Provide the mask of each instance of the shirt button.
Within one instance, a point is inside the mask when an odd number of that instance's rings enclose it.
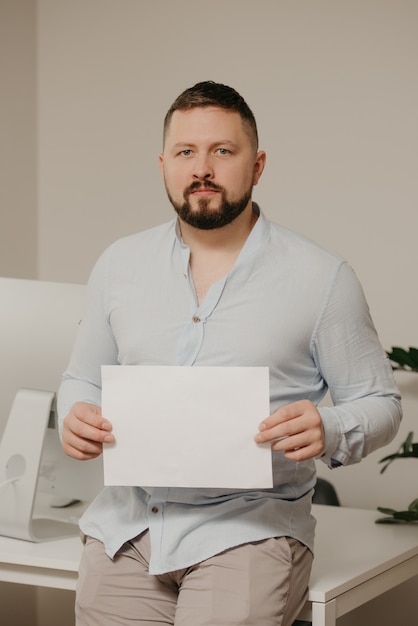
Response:
[[[159,511],[158,507],[155,506],[151,508],[152,512],[152,513],[156,514],[156,513],[160,512]]]
[[[193,316],[193,318],[192,318],[194,323],[199,323],[201,321],[199,317],[197,316]]]

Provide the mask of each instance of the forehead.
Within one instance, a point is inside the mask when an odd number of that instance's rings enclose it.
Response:
[[[188,143],[225,141],[227,140],[237,142],[249,141],[248,135],[245,131],[244,124],[240,114],[235,111],[231,111],[216,107],[197,107],[187,110],[176,110],[173,114],[166,135],[166,143],[172,145],[178,142]]]

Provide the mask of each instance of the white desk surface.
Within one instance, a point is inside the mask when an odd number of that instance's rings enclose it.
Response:
[[[81,543],[76,525],[73,537],[52,540],[35,543],[0,536],[0,581],[17,583],[63,589],[74,590],[77,578],[78,567],[81,553]],[[59,521],[76,522],[85,508],[85,503],[61,509],[47,509],[46,504],[49,499],[41,494],[38,501],[39,505],[35,512],[34,517],[50,517]]]
[[[401,563],[418,556],[418,525],[385,525],[375,524],[375,520],[382,515],[378,511],[314,505],[313,513],[317,520],[315,558],[310,583],[309,601],[325,602]],[[418,576],[418,561],[415,572]]]
[[[309,618],[312,614],[313,624],[334,624],[337,617],[385,591],[418,574],[418,525],[400,526],[374,524],[379,512],[314,504],[313,513],[317,520],[316,545],[315,556],[310,585],[309,602],[301,618]],[[76,584],[78,564],[81,552],[81,543],[78,535],[71,538],[35,543],[0,537],[0,580],[4,581],[73,590]],[[66,509],[55,518],[67,518],[75,515],[77,511]],[[322,618],[315,617],[315,610],[320,607]]]

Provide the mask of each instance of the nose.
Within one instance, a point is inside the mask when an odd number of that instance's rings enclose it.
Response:
[[[214,175],[213,167],[211,163],[209,155],[199,154],[194,161],[193,176],[196,179],[203,180],[212,179]]]

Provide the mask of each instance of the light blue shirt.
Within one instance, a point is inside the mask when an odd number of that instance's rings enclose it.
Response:
[[[101,364],[183,365],[204,366],[269,366],[271,409],[305,398],[317,405],[329,389],[334,406],[320,408],[325,434],[324,461],[331,465],[356,463],[373,450],[388,443],[396,434],[401,418],[400,400],[389,363],[378,340],[362,290],[352,269],[344,260],[325,251],[312,242],[267,220],[261,213],[230,273],[212,285],[202,304],[198,305],[189,266],[189,248],[182,242],[177,221],[117,241],[100,257],[89,280],[86,309],[71,359],[60,388],[58,405],[60,424],[74,402],[85,401],[101,405]],[[263,490],[106,487],[96,498],[79,522],[83,532],[104,542],[106,553],[112,558],[124,543],[149,528],[152,552],[149,573],[156,574],[179,569],[201,561],[233,546],[274,536],[292,536],[313,549],[315,521],[311,515],[312,491],[316,481],[314,460],[297,463],[286,459],[282,453],[272,453],[274,489]],[[254,434],[265,415],[254,415]],[[170,398],[165,398],[166,409],[170,413]]]

